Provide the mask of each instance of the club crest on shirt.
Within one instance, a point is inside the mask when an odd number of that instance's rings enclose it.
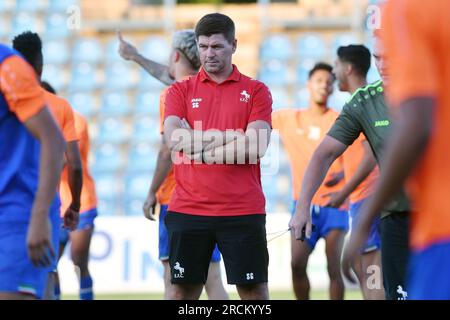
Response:
[[[193,108],[198,108],[200,107],[200,103],[202,100],[202,98],[193,98],[195,99],[191,99],[192,107]]]
[[[240,94],[241,96],[240,101],[243,102],[248,102],[250,98],[250,94],[248,94],[246,90],[243,90]]]

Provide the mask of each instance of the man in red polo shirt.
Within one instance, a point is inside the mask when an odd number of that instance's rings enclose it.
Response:
[[[259,160],[267,149],[271,131],[272,98],[268,89],[264,84],[241,74],[232,62],[232,56],[236,49],[237,43],[233,21],[225,15],[215,13],[204,16],[198,23],[195,29],[202,67],[198,74],[170,87],[165,102],[165,139],[174,156],[176,186],[169,207],[165,221],[168,229],[170,246],[169,259],[174,287],[171,299],[198,299],[207,276],[209,261],[216,242],[222,253],[229,284],[236,284],[241,299],[268,299],[268,256],[265,225],[265,200],[261,185]]]

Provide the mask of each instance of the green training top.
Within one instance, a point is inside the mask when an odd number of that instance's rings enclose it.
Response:
[[[374,83],[358,89],[344,106],[339,116],[330,130],[327,134],[348,146],[350,145],[363,133],[370,145],[379,164],[381,172],[384,166],[379,162],[382,157],[383,147],[384,143],[388,137],[391,127],[391,122],[388,108],[385,101],[383,84],[381,80]],[[409,202],[403,189],[389,205],[385,207],[386,212],[382,213],[382,218],[393,212],[409,212]]]

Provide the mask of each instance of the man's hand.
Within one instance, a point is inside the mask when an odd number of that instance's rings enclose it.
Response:
[[[325,186],[328,187],[332,187],[338,184],[344,177],[344,172],[342,171],[340,172],[331,174],[330,177],[331,175],[330,179],[329,179],[325,182]]]
[[[32,217],[30,223],[28,230],[27,239],[27,246],[28,254],[32,262],[36,266],[47,267],[51,265],[52,260],[55,256],[54,250],[52,246],[51,239],[51,223],[48,217],[48,213],[37,213],[33,212],[31,216]]]
[[[63,221],[64,219],[64,228],[69,229],[67,230],[74,231],[78,227],[79,219],[79,208],[80,207],[76,208],[71,205],[72,206],[69,206],[64,214]]]
[[[329,200],[325,205],[325,207],[329,207],[338,208],[342,206],[342,205],[345,201],[347,197],[347,196],[340,191],[338,192],[333,192],[322,195],[321,197],[324,198],[328,197],[330,199]]]
[[[304,241],[305,237],[310,239],[312,231],[312,227],[310,211],[309,206],[303,206],[297,203],[296,211],[294,215],[291,219],[289,223],[289,227],[294,236],[296,240]]]
[[[150,192],[147,197],[144,203],[143,208],[144,216],[148,219],[153,221],[157,220],[155,218],[156,195],[157,194]]]
[[[119,45],[119,53],[122,58],[126,60],[130,60],[134,61],[138,53],[137,49],[129,43],[124,40],[120,31],[117,32],[117,33],[120,44]]]

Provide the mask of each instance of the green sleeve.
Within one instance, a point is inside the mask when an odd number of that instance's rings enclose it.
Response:
[[[340,114],[331,128],[327,134],[328,136],[332,137],[346,145],[349,146],[359,137],[362,130],[361,124],[358,119],[357,108],[351,106],[352,104],[348,102],[343,108]]]

